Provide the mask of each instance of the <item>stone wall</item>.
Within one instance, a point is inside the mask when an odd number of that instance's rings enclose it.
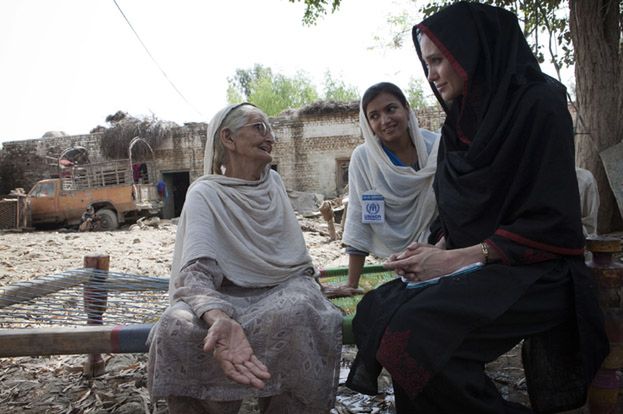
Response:
[[[354,148],[363,142],[358,123],[358,107],[353,105],[337,110],[325,110],[318,113],[299,111],[270,119],[278,139],[273,151],[274,165],[283,178],[285,185],[290,190],[319,193],[326,197],[333,197],[342,193],[339,176],[344,174],[341,164],[347,163]],[[44,138],[21,141],[5,142],[0,153],[0,193],[6,193],[12,188],[21,187],[28,191],[37,180],[57,176],[56,160],[63,150],[73,146],[83,146],[88,149],[91,162],[103,161],[99,145],[103,133]],[[190,183],[203,174],[203,159],[206,130],[205,124],[186,124],[180,134],[166,140],[154,149],[156,177],[161,178],[163,174],[180,172],[188,174]],[[443,121],[444,115],[437,110],[417,112],[421,127],[437,131]]]
[[[107,161],[102,157],[99,144],[103,136],[102,132],[93,134],[36,139],[21,141],[5,142],[0,153],[2,164],[2,171],[7,173],[0,175],[3,185],[5,193],[12,188],[21,187],[28,191],[38,180],[58,177],[58,158],[65,149],[76,146],[84,146],[89,152],[89,158],[91,162]],[[188,171],[192,180],[201,175],[203,168],[203,144],[205,140],[205,131],[188,128],[183,135],[166,140],[164,144],[154,150],[155,160],[156,176],[160,176],[162,172],[177,171]]]
[[[359,127],[358,106],[330,112],[314,113],[296,112],[287,116],[272,118],[271,123],[278,139],[273,151],[273,163],[282,177],[287,188],[298,191],[319,193],[327,197],[334,197],[343,193],[344,189],[340,184],[339,176],[341,172],[338,165],[349,159],[355,147],[364,142]],[[446,115],[435,107],[431,109],[416,111],[420,127],[435,131],[439,130]]]
[[[339,114],[323,115],[297,115],[271,119],[278,140],[273,151],[274,158],[273,163],[282,177],[287,188],[298,191],[319,193],[327,197],[335,197],[342,189],[338,188],[337,175],[337,163],[339,159],[349,158],[354,148],[363,141],[358,125],[358,113],[348,112]]]
[[[155,158],[155,165],[159,176],[164,173],[175,172],[188,172],[191,182],[203,175],[203,168],[204,146],[206,138],[206,132],[205,128],[189,128],[185,127],[185,133],[166,140],[157,148],[154,148]]]
[[[446,116],[442,109],[439,107],[433,107],[420,110],[416,110],[416,116],[418,120],[419,127],[433,131],[439,131],[445,120]]]
[[[82,146],[88,149],[91,160],[95,161],[101,158],[99,148],[99,141],[102,135],[101,133],[83,135],[65,136],[6,142],[2,144],[2,149],[0,153],[0,194],[7,193],[11,189],[19,187],[29,191],[33,184],[42,179],[58,177],[58,158],[65,149],[74,146]]]

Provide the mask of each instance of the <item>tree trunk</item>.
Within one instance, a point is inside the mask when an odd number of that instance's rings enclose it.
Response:
[[[614,196],[607,179],[599,153],[621,141],[623,137],[623,75],[623,55],[620,49],[621,36],[619,27],[620,9],[619,0],[569,0],[570,28],[574,49],[577,104],[578,111],[576,125],[576,163],[592,172],[597,181],[600,197],[600,206],[598,218],[598,233],[614,231],[621,226],[621,217]]]

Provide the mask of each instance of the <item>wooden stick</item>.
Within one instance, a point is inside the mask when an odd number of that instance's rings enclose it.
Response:
[[[108,293],[106,287],[101,287],[106,281],[106,274],[94,273],[84,287],[84,305],[87,316],[87,325],[92,325],[99,326],[103,325],[103,315],[106,309]],[[90,353],[85,363],[83,371],[87,377],[96,377],[105,373],[105,362],[99,353]],[[108,255],[93,254],[84,257],[84,268],[92,268],[103,271],[108,271],[110,259]]]
[[[139,353],[148,352],[146,341],[153,324],[139,324],[135,325],[97,326],[14,329],[0,329],[0,358],[9,357],[61,355],[97,353]],[[352,316],[346,315],[342,321],[343,344],[355,344],[352,332]]]
[[[153,324],[138,324],[134,325],[98,326],[43,328],[0,330],[0,357],[39,356],[75,354],[84,354],[93,352],[102,353],[140,353],[149,351],[146,342]]]
[[[30,300],[81,284],[86,280],[85,276],[78,274],[67,274],[65,275],[54,275],[44,278],[20,283],[3,288],[0,294],[0,309],[6,307],[19,303],[27,302]]]

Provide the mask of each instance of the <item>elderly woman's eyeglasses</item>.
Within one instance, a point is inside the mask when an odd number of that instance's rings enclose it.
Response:
[[[250,126],[254,127],[259,134],[263,137],[265,137],[270,133],[274,140],[276,138],[273,131],[271,127],[264,122],[262,121],[258,121],[260,122],[256,122],[244,125],[241,127],[246,127]]]

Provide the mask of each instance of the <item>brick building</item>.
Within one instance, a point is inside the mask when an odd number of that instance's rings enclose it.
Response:
[[[278,140],[273,149],[273,166],[281,175],[287,188],[296,191],[317,193],[329,198],[343,193],[348,177],[348,162],[355,147],[363,142],[358,123],[358,104],[326,104],[320,103],[270,119]],[[19,141],[5,142],[0,153],[0,193],[7,193],[11,188],[21,187],[28,191],[37,180],[58,176],[57,164],[59,155],[68,147],[81,146],[87,148],[91,162],[105,161],[101,148],[102,132],[84,135],[52,137]],[[169,194],[163,213],[164,217],[174,217],[180,214],[188,185],[203,174],[203,156],[207,125],[202,123],[193,123],[182,126],[174,136],[163,140],[154,150],[154,177],[165,180]],[[438,109],[418,111],[419,126],[437,131],[445,116]]]

